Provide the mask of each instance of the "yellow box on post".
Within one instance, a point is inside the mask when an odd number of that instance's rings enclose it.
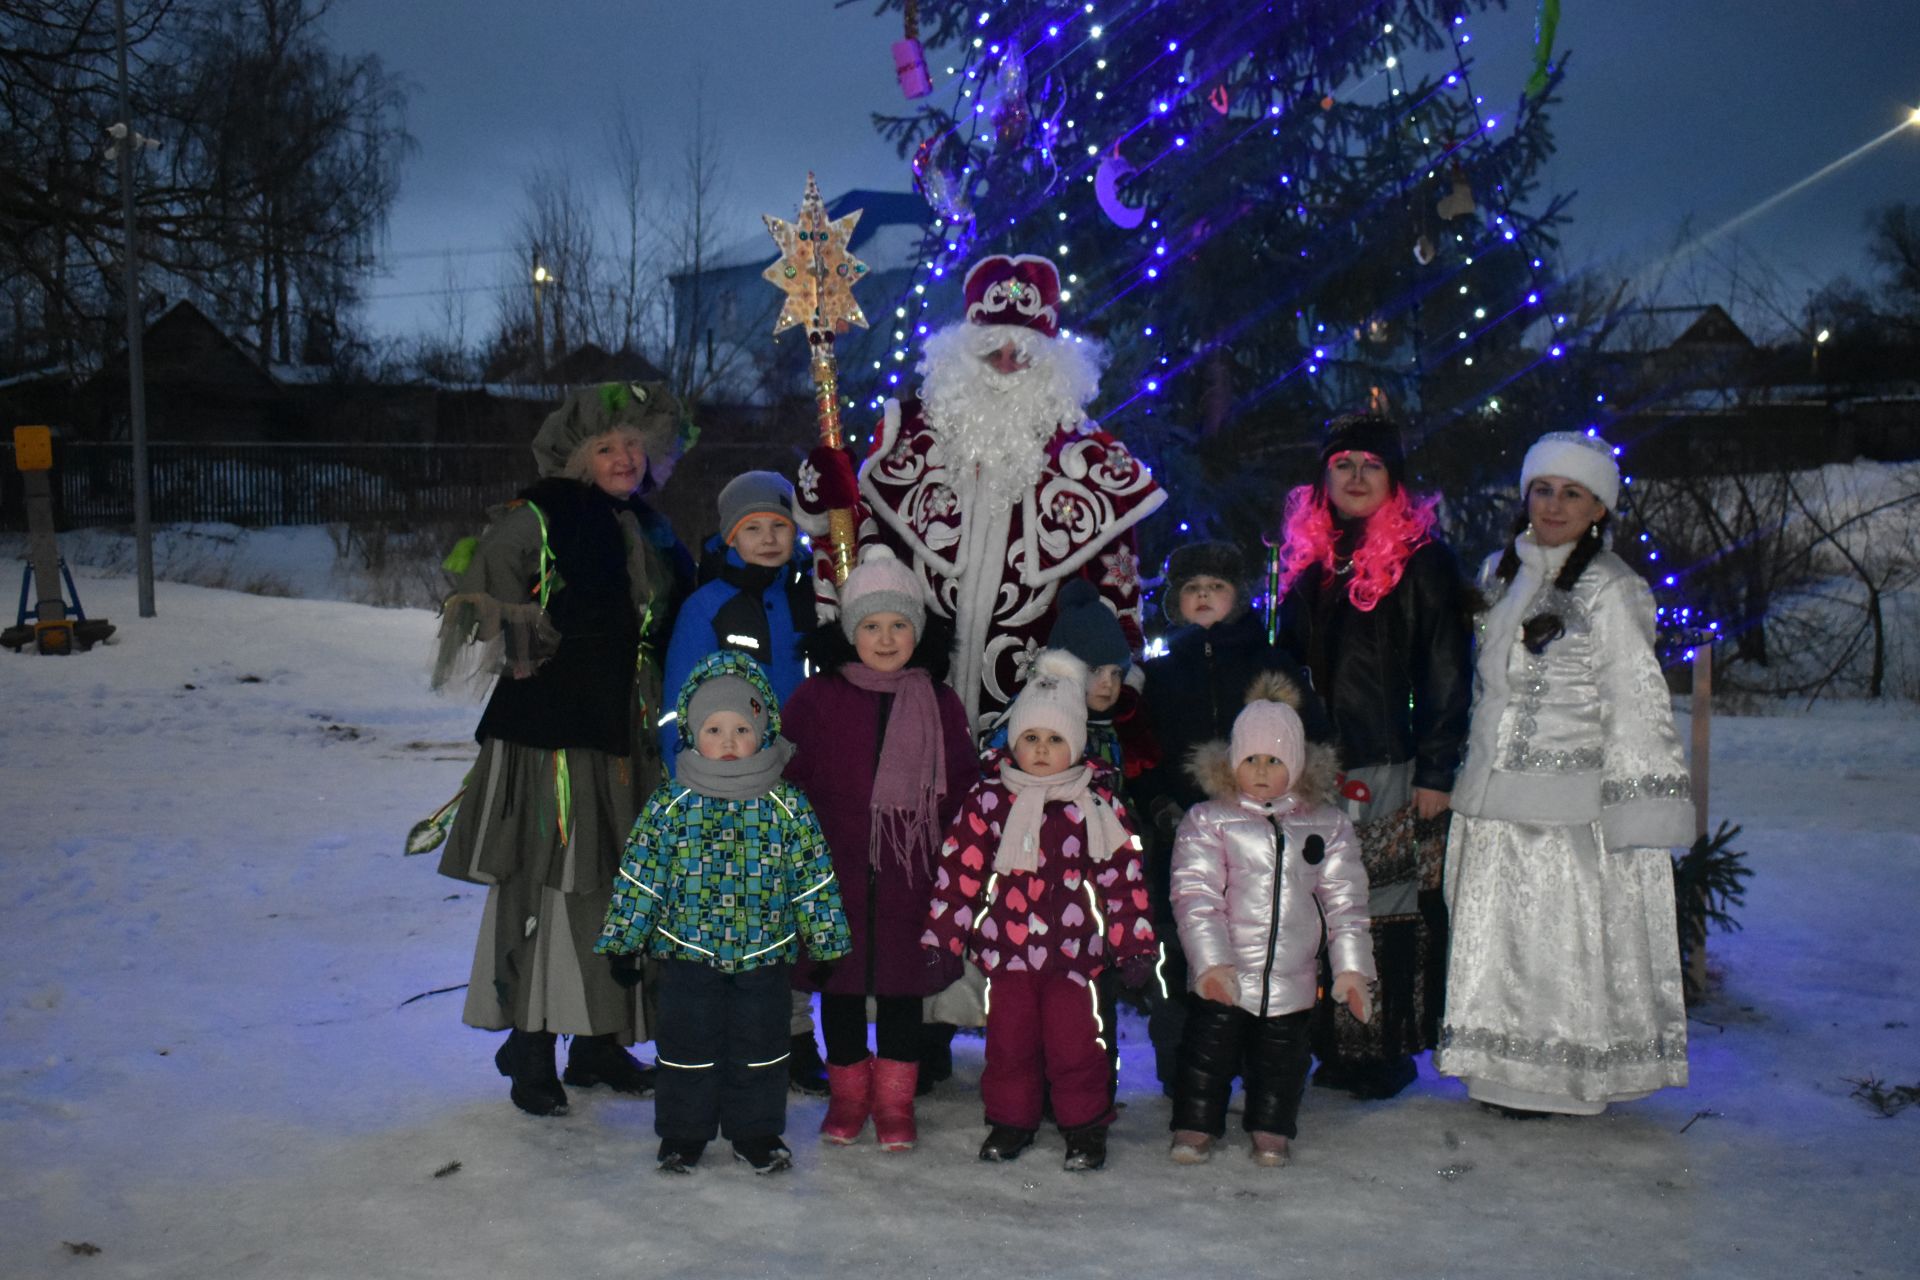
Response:
[[[53,464],[53,459],[50,427],[44,426],[16,426],[13,431],[16,468],[21,472],[38,471],[51,471]]]

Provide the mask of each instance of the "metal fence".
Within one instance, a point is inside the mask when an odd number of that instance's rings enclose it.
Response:
[[[252,526],[472,517],[533,479],[531,458],[524,444],[167,443],[149,444],[151,516],[158,523],[221,522]],[[67,442],[57,449],[54,474],[56,522],[63,528],[130,524],[133,520],[132,444]],[[15,501],[4,502],[6,525],[24,528],[24,515]]]

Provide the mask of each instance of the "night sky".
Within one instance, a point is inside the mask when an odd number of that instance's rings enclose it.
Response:
[[[465,299],[470,340],[488,331],[524,176],[533,165],[562,158],[585,179],[602,161],[603,128],[621,101],[642,129],[663,188],[672,187],[700,82],[728,172],[726,244],[760,233],[759,212],[790,215],[810,167],[829,196],[850,187],[907,188],[908,170],[870,128],[870,112],[903,110],[888,51],[899,16],[875,17],[868,4],[836,9],[830,0],[563,0],[537,5],[520,0],[337,0],[327,25],[339,52],[373,52],[414,87],[406,121],[420,148],[407,163],[389,237],[388,274],[371,288],[370,323],[383,335],[440,327],[450,257]],[[1543,173],[1548,189],[1576,192],[1562,266],[1636,275],[1674,248],[1686,218],[1703,234],[1904,121],[1920,99],[1920,23],[1911,0],[1563,0],[1559,48],[1572,54],[1562,102],[1552,117],[1560,150]],[[1907,128],[1851,165],[1738,228],[1737,245],[1776,270],[1793,305],[1834,274],[1868,275],[1863,218],[1876,203],[1920,200],[1920,128]],[[1493,106],[1513,100],[1527,76],[1534,3],[1516,0],[1512,11],[1475,18],[1476,86]],[[942,57],[930,50],[940,102]]]

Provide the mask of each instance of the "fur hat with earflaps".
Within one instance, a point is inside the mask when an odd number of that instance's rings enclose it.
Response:
[[[1221,541],[1203,541],[1176,547],[1166,558],[1160,592],[1162,609],[1168,620],[1176,624],[1184,622],[1180,609],[1180,593],[1186,582],[1197,577],[1215,577],[1230,583],[1235,591],[1234,607],[1223,621],[1234,621],[1247,612],[1250,603],[1249,576],[1245,557],[1237,544]]]
[[[1298,714],[1301,693],[1293,681],[1282,673],[1270,671],[1257,675],[1247,691],[1246,704],[1235,721],[1231,742],[1215,740],[1194,747],[1187,758],[1187,773],[1214,800],[1233,801],[1240,793],[1234,772],[1238,762],[1253,754],[1273,754],[1286,764],[1291,775],[1289,793],[1310,805],[1332,803],[1337,795],[1338,759],[1334,747],[1306,740]]]

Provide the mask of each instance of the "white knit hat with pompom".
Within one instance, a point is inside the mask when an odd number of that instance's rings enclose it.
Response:
[[[1088,667],[1066,650],[1042,650],[1029,667],[1025,685],[1013,704],[1008,719],[1009,744],[1016,742],[1027,729],[1040,728],[1054,731],[1066,740],[1076,760],[1085,753],[1086,737]]]

